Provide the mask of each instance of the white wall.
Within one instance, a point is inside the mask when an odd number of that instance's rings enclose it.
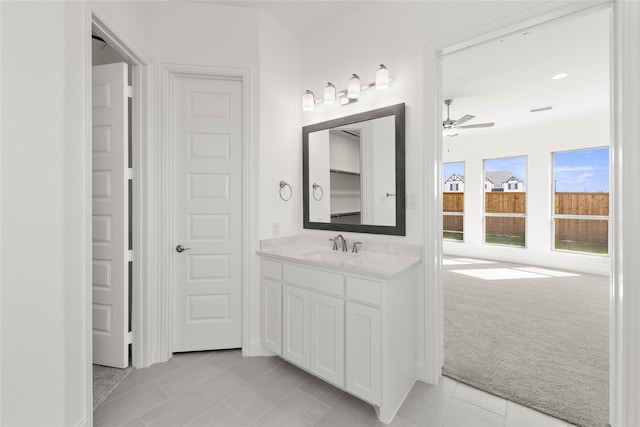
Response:
[[[301,68],[301,44],[298,38],[269,15],[261,11],[259,24],[260,94],[260,138],[259,185],[260,215],[259,232],[260,238],[268,238],[277,235],[296,235],[302,227],[302,166],[301,97],[299,93]],[[291,199],[285,202],[279,196],[279,183],[281,179],[290,184],[293,192]],[[274,233],[274,226],[279,229],[278,233]]]
[[[301,161],[302,155],[300,117],[300,100],[297,89],[300,83],[300,42],[291,32],[265,13],[260,12],[259,27],[259,75],[260,87],[259,102],[255,103],[260,112],[259,127],[259,161],[252,172],[254,179],[251,191],[259,202],[258,211],[254,213],[259,219],[254,226],[260,239],[276,235],[294,235],[300,230],[302,222],[302,194]],[[254,254],[254,267],[251,280],[252,292],[251,310],[252,314],[251,339],[259,351],[260,335],[259,312],[260,314],[259,259]],[[292,195],[290,201],[283,201],[279,195],[279,183],[282,179],[292,187]],[[258,241],[254,241],[251,253],[258,249]],[[291,156],[299,161],[290,161]]]
[[[550,250],[553,242],[551,231],[551,213],[553,208],[551,192],[553,186],[552,153],[578,149],[608,146],[610,141],[609,118],[607,111],[599,115],[567,121],[548,123],[544,127],[498,132],[468,132],[452,139],[448,144],[449,151],[443,153],[443,162],[465,161],[465,199],[464,242],[443,241],[444,253],[449,254],[527,263],[606,275],[610,272],[610,257],[574,254]],[[483,244],[483,159],[527,156],[527,175],[526,179],[527,197],[526,248],[520,248]]]
[[[2,2],[2,47],[2,139],[1,166],[2,246],[1,358],[2,382],[0,424],[13,426],[30,425],[76,425],[86,420],[87,403],[84,385],[86,381],[86,331],[84,327],[87,264],[82,252],[88,247],[87,232],[86,189],[83,185],[87,154],[86,140],[88,39],[85,4],[72,2]]]

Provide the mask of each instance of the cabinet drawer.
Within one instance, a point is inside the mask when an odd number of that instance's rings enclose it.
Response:
[[[379,306],[381,297],[380,294],[380,283],[373,281],[350,277],[346,277],[346,296],[351,299]]]
[[[282,264],[280,263],[267,260],[263,259],[261,263],[261,275],[264,277],[279,281],[282,280]]]
[[[283,264],[283,281],[304,286],[317,290],[338,295],[344,295],[344,275],[302,267]]]

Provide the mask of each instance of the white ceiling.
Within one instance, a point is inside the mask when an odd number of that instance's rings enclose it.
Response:
[[[304,0],[292,1],[277,1],[263,0],[253,1],[231,0],[226,1],[212,0],[199,0],[199,2],[231,6],[257,8],[261,9],[272,16],[283,25],[288,28],[295,34],[301,37],[305,37],[340,16],[349,14],[362,7],[372,2],[370,1],[353,0],[333,1],[329,0],[325,1]]]
[[[568,120],[609,111],[609,11],[602,11],[571,20],[532,29],[526,34],[521,33],[473,47],[445,57],[443,61],[443,99],[452,98],[451,118],[456,119],[466,114],[476,115],[475,119],[464,124],[496,122],[494,128],[462,130],[460,136],[495,132],[505,129],[536,126],[547,121]],[[551,76],[564,71],[570,75],[564,79],[552,81]],[[552,105],[552,110],[534,113],[529,110]]]

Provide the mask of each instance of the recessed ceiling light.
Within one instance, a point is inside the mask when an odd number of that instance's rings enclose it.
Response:
[[[553,76],[552,75],[552,79],[557,80],[562,79],[568,76],[568,73],[566,73],[562,72],[564,73],[559,73]]]

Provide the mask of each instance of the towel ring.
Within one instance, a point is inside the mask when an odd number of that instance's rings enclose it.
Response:
[[[317,201],[323,200],[322,199],[324,194],[323,193],[323,188],[319,185],[317,183],[313,183],[312,188],[313,186],[313,198]],[[317,194],[316,191],[318,188],[320,191],[320,196],[318,197],[315,195]]]
[[[284,181],[280,181],[279,186],[279,192],[280,198],[284,201],[288,201],[291,199],[292,195],[292,189],[290,185]],[[283,189],[286,187],[290,188],[289,189],[289,195],[286,199],[283,195]]]

